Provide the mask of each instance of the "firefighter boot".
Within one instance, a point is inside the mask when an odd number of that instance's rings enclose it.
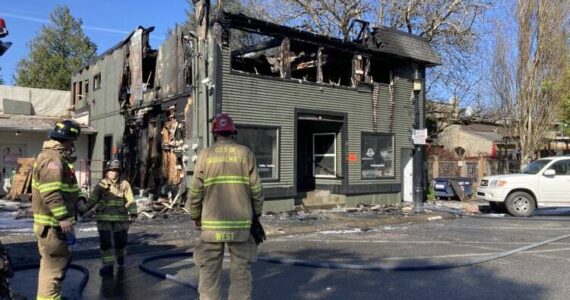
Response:
[[[125,260],[124,256],[118,256],[117,258],[117,262],[118,266],[122,268],[124,265]]]
[[[102,277],[108,276],[112,276],[113,274],[113,266],[111,265],[106,265],[102,267],[101,267],[99,271],[100,276],[104,276]]]

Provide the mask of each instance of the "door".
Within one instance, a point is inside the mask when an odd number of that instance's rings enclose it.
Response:
[[[570,196],[568,192],[570,184],[570,159],[564,159],[556,162],[547,168],[552,169],[557,173],[553,176],[548,176],[540,175],[540,196],[539,200],[543,205],[554,206],[570,204]]]
[[[405,202],[412,202],[413,198],[413,158],[411,149],[402,149],[401,159],[402,163],[401,181],[402,185],[402,200]]]

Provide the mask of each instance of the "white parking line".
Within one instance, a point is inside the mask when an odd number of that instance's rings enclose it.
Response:
[[[472,226],[474,227],[467,226],[465,227],[447,227],[446,230],[457,229],[483,229],[504,230],[567,230],[568,232],[568,228],[566,227],[555,228],[551,227],[480,227]]]
[[[389,244],[387,243],[401,244],[435,244],[464,245],[475,244],[473,245],[482,244],[512,245],[523,245],[532,244],[532,242],[491,242],[469,241],[464,242],[448,241],[405,241],[383,240],[335,240],[313,239],[298,239],[294,240],[284,239],[272,239],[265,242],[265,243],[272,242],[285,242],[289,243],[294,242],[309,242],[329,244],[332,243],[380,243]],[[560,242],[555,242],[548,245],[570,245],[570,242],[566,243]]]

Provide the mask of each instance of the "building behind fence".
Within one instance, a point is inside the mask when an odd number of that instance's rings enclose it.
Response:
[[[428,182],[432,183],[435,178],[440,177],[468,177],[472,179],[473,184],[473,188],[478,187],[480,179],[485,176],[504,174],[518,173],[520,170],[520,160],[498,159],[494,159],[482,156],[481,157],[477,157],[452,160],[441,160],[437,157],[430,158],[427,163]]]

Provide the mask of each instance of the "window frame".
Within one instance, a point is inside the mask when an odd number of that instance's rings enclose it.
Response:
[[[281,179],[281,160],[280,156],[281,152],[280,146],[281,142],[281,126],[262,125],[247,123],[236,123],[235,125],[238,130],[238,137],[241,133],[240,132],[241,129],[257,129],[272,130],[276,130],[276,143],[275,148],[276,154],[276,160],[277,160],[275,165],[277,169],[276,177],[264,178],[260,176],[260,180],[263,182],[279,182]],[[256,156],[256,162],[257,160],[257,155],[253,154]],[[243,145],[249,147],[248,145],[241,144]],[[254,150],[250,148],[251,152]],[[258,170],[259,168],[259,161],[258,163]]]
[[[552,163],[546,170],[553,169],[555,172],[556,170],[555,168],[554,170],[554,165],[561,163],[559,164],[563,164],[562,163],[568,164],[569,168],[570,166],[570,159],[561,159]],[[568,174],[568,170],[567,169],[565,174],[557,173],[556,172],[555,176],[570,176],[570,174]]]
[[[314,178],[318,178],[335,179],[338,177],[337,168],[338,170],[337,155],[337,146],[338,140],[336,132],[323,132],[321,133],[312,133],[312,173]],[[329,155],[328,153],[322,154],[316,154],[315,151],[316,147],[315,146],[315,136],[325,136],[328,135],[332,135],[334,138],[334,147],[333,145],[334,153]],[[328,175],[316,174],[316,157],[334,157],[334,174]]]
[[[105,134],[103,137],[103,156],[104,166],[105,168],[105,164],[113,160],[113,145],[114,143],[113,138],[113,134]],[[109,142],[110,144],[107,143]],[[108,153],[108,158],[107,156]]]
[[[93,91],[99,90],[101,87],[101,78],[102,80],[101,71],[93,76]]]
[[[360,154],[361,155],[360,162],[360,180],[373,180],[392,179],[396,178],[396,171],[395,167],[396,161],[396,145],[395,141],[396,141],[394,133],[380,132],[371,132],[361,131],[361,135]],[[384,176],[368,177],[364,177],[363,172],[363,158],[362,154],[363,152],[364,140],[366,136],[379,137],[391,137],[392,147],[392,175]]]

